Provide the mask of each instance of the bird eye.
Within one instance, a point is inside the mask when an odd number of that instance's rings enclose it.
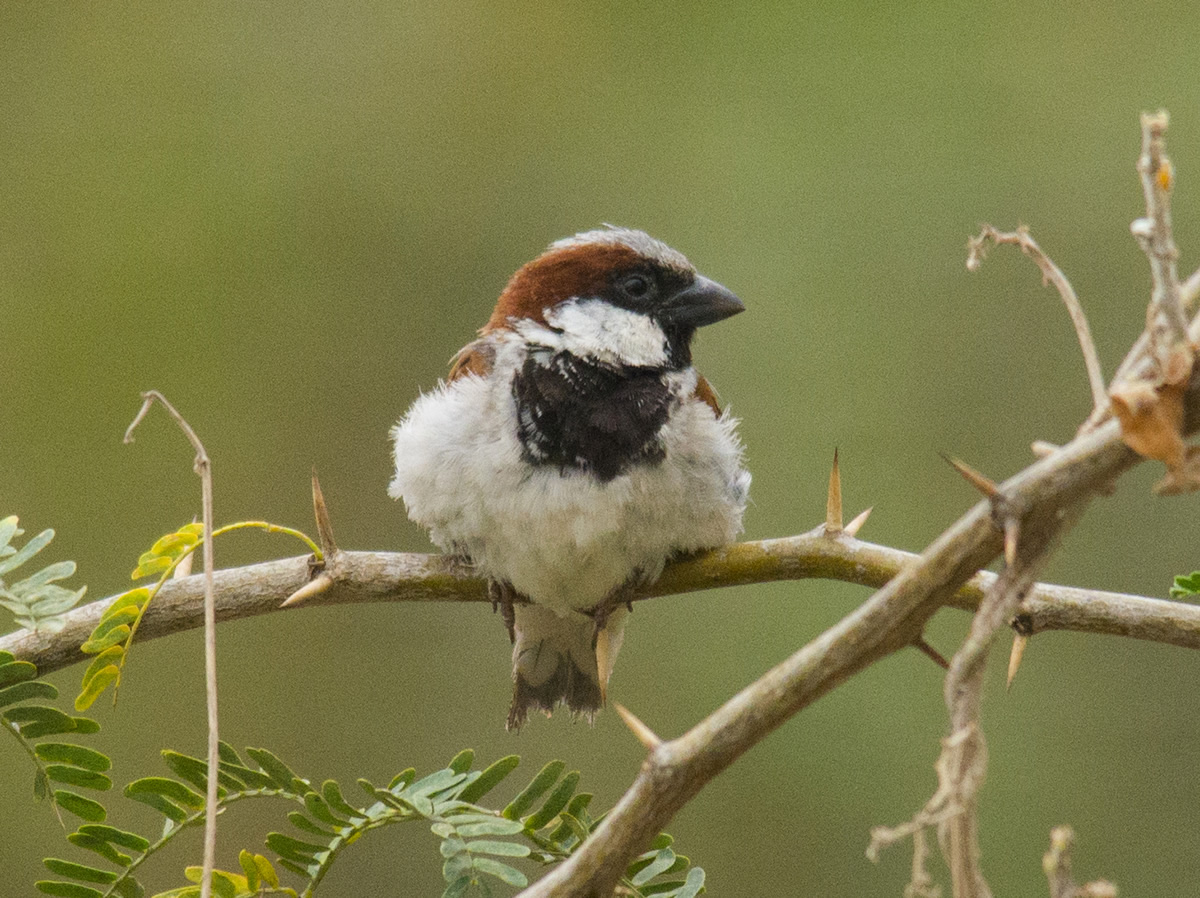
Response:
[[[651,285],[649,280],[644,276],[636,274],[626,277],[621,284],[621,288],[624,293],[631,298],[639,300],[644,298],[651,292]]]

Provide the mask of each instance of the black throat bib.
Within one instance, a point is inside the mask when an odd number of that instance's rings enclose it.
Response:
[[[636,465],[657,465],[666,454],[659,435],[667,420],[673,400],[664,369],[628,366],[615,367],[584,359],[563,351],[546,358],[528,357],[513,379],[512,390],[518,417],[518,434],[525,460],[536,465],[554,465],[563,470],[587,471],[606,483]]]

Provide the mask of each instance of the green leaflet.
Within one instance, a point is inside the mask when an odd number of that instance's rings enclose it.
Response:
[[[28,661],[9,660],[5,663],[0,664],[0,687],[5,687],[15,683],[34,679],[37,674],[37,667]]]
[[[526,788],[504,808],[502,815],[507,818],[515,820],[522,816],[557,780],[566,766],[565,762],[556,760],[547,763]]]
[[[575,792],[580,776],[579,771],[573,771],[564,778],[539,811],[531,815],[524,821],[527,828],[531,830],[538,830],[545,826],[566,807],[567,803]]]
[[[35,883],[35,888],[47,895],[58,896],[62,898],[101,898],[102,893],[96,889],[75,883],[52,881],[39,881]]]
[[[471,749],[464,749],[455,756],[449,763],[447,767],[455,773],[465,773],[470,770],[474,759],[474,751]]]
[[[516,755],[509,755],[491,764],[472,782],[464,788],[460,795],[461,800],[470,803],[475,803],[499,784],[520,764],[520,758]]]
[[[67,876],[85,882],[108,884],[118,879],[115,873],[84,865],[55,858],[47,858],[42,862],[50,872],[62,876]]]
[[[139,852],[145,852],[150,846],[151,842],[136,834],[105,825],[89,824],[80,827],[78,832],[83,835]]]
[[[36,680],[19,683],[0,689],[0,707],[1,707],[36,698],[55,699],[59,692],[51,684]]]
[[[107,756],[97,751],[72,744],[64,743],[41,743],[35,747],[35,754],[43,761],[50,762],[68,763],[90,771],[101,772],[109,770],[111,766],[111,761]]]
[[[528,879],[523,873],[504,863],[487,857],[477,857],[473,859],[472,866],[477,870],[496,877],[507,884],[515,887],[522,888],[528,885]]]
[[[532,853],[528,845],[516,842],[505,842],[490,840],[476,840],[468,843],[463,842],[463,849],[474,854],[486,854],[513,857],[527,857]]]

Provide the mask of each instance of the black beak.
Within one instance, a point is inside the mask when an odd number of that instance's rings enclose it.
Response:
[[[666,300],[659,315],[668,324],[691,328],[696,328],[715,323],[745,310],[745,306],[737,296],[725,287],[698,274],[693,283],[683,290]]]

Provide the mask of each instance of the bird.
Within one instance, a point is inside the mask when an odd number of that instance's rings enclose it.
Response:
[[[695,331],[745,310],[735,293],[699,273],[684,255],[642,231],[608,225],[559,240],[512,275],[478,337],[453,356],[448,377],[416,400],[391,432],[395,469],[388,491],[441,550],[467,561],[487,582],[494,609],[501,608],[513,651],[513,695],[506,728],[518,730],[535,708],[549,714],[561,704],[590,721],[607,699],[607,688],[635,590],[657,580],[669,560],[732,543],[741,531],[750,483],[735,418],[721,409],[714,390],[693,366],[691,346]]]

